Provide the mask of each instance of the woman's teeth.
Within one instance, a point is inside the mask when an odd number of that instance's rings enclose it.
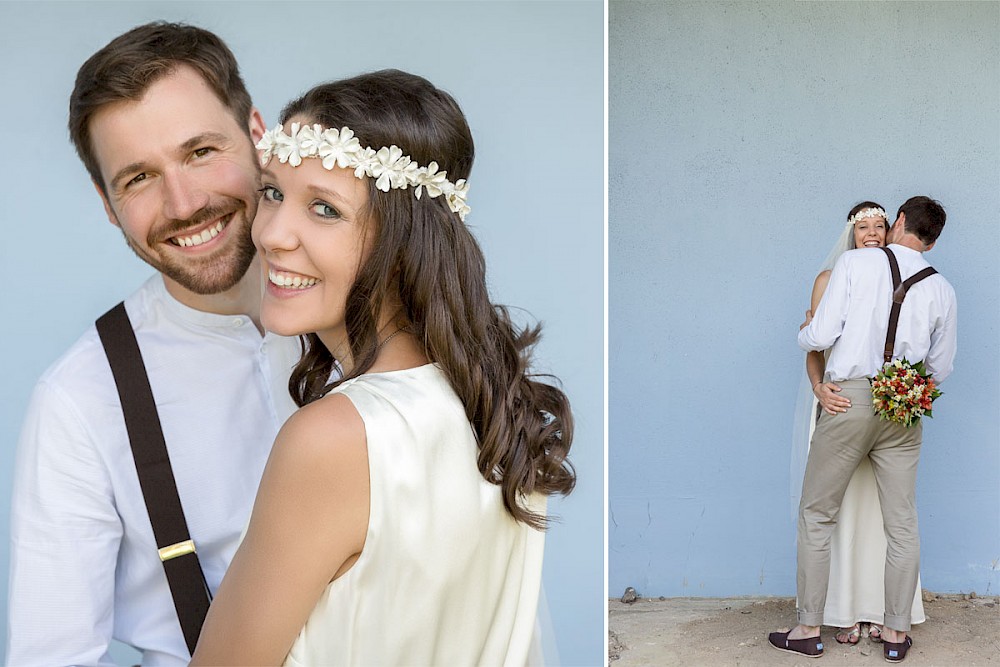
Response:
[[[319,281],[315,278],[306,277],[282,273],[271,270],[268,273],[269,281],[279,287],[294,289],[304,289],[314,285]]]

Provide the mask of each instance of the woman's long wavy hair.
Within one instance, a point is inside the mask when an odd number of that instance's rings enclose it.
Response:
[[[322,397],[341,382],[368,372],[377,358],[380,312],[389,299],[398,296],[410,331],[423,345],[428,359],[439,364],[463,404],[478,441],[478,469],[486,480],[501,486],[505,508],[516,519],[541,530],[547,518],[526,508],[525,497],[533,492],[568,494],[575,486],[575,472],[567,457],[573,436],[573,420],[566,394],[529,372],[531,351],[540,334],[540,326],[518,329],[505,307],[492,304],[487,291],[484,256],[474,237],[442,197],[417,199],[412,189],[380,192],[368,178],[369,251],[347,296],[345,319],[353,365],[344,377],[331,381],[336,361],[314,333],[303,337],[303,356],[291,375],[289,386],[293,398],[300,406]],[[421,166],[435,161],[452,182],[468,178],[474,159],[474,144],[466,119],[454,99],[421,77],[396,70],[384,70],[317,86],[285,107],[280,122],[295,120],[333,128],[350,127],[363,145],[377,148],[395,145]]]

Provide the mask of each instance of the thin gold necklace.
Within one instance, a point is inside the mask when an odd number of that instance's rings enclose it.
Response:
[[[399,328],[387,337],[377,345],[376,350],[377,351],[387,344],[390,340],[399,334],[409,329],[405,326]]]

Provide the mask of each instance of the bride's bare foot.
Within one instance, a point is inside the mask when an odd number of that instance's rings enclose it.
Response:
[[[868,635],[870,640],[877,643],[882,641],[881,631],[881,627],[873,623],[870,626]]]
[[[856,644],[859,642],[861,634],[859,624],[854,624],[853,626],[839,629],[835,636],[836,641],[841,644]]]

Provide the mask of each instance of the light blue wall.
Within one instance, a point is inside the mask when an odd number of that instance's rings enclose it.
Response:
[[[918,484],[923,584],[932,591],[998,593],[1000,549],[1000,415],[998,336],[1000,267],[1000,4],[993,2],[611,2],[609,13],[609,592],[618,596],[626,585],[652,596],[794,595],[795,564],[788,475],[793,411],[804,358],[795,341],[814,277],[853,203],[872,197],[894,211],[910,195],[928,194],[944,202],[948,224],[928,260],[954,284],[959,300],[959,357],[932,419],[926,422]]]
[[[0,421],[0,534],[7,535],[10,479],[15,443],[30,390],[38,376],[95,318],[137,286],[151,271],[128,251],[118,231],[110,225],[66,134],[67,101],[78,66],[111,38],[137,24],[156,19],[189,21],[219,33],[236,53],[249,88],[269,125],[275,122],[280,106],[316,83],[388,66],[420,73],[455,95],[468,116],[477,144],[477,163],[472,175],[470,223],[485,248],[494,299],[524,308],[547,325],[539,353],[543,369],[559,375],[575,408],[578,426],[573,455],[580,482],[570,498],[549,505],[563,520],[552,528],[546,545],[545,586],[563,663],[596,665],[603,662],[603,503],[603,8],[601,2],[464,3],[374,3],[288,2],[0,3],[0,92],[0,123],[8,137],[0,174],[4,196],[0,198],[0,281],[4,287],[0,351],[3,375]],[[7,572],[8,546],[0,539],[0,573]],[[6,600],[6,575],[0,576],[0,600]],[[0,627],[6,627],[6,604],[0,606]]]

